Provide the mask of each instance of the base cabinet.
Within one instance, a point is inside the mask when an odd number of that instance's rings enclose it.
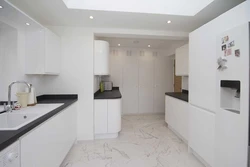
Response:
[[[214,114],[210,112],[194,106],[190,104],[189,107],[189,137],[188,142],[189,146],[195,153],[199,155],[200,158],[206,162],[203,162],[209,164],[206,166],[213,166],[214,164],[214,154],[215,126],[215,114]]]
[[[105,100],[94,100],[95,121],[95,138],[113,138],[117,137],[121,129],[121,114],[122,108],[121,103],[121,99],[107,99],[109,100],[103,99]]]
[[[33,130],[26,134],[20,138],[21,150],[21,167],[59,167],[65,157],[72,146],[76,139],[76,111],[76,104],[73,105],[65,109],[42,124]]]
[[[184,101],[168,96],[165,96],[165,120],[167,124],[168,122],[169,127],[177,133],[179,133],[176,135],[178,135],[187,142],[188,138],[188,103]]]

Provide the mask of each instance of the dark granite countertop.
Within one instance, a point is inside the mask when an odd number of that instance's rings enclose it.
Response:
[[[0,151],[7,147],[16,141],[22,136],[26,133],[28,132],[39,125],[69,106],[76,102],[78,99],[78,95],[43,95],[38,97],[37,98],[38,104],[43,104],[60,103],[64,103],[63,105],[55,109],[39,118],[29,123],[21,128],[17,130],[4,131],[0,131]]]
[[[167,92],[164,94],[178,99],[181,100],[188,102],[188,91],[184,90],[181,92]]]
[[[98,91],[94,94],[94,99],[117,99],[122,98],[121,91],[120,93],[119,87],[112,87],[114,88],[110,91],[106,91],[102,92]]]

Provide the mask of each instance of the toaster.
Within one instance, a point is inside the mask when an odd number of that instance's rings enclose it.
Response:
[[[106,90],[111,91],[113,86],[113,83],[111,82],[104,82],[104,90]]]

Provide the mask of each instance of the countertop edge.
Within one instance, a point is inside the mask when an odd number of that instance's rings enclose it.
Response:
[[[173,92],[171,92],[167,93],[169,92],[165,93],[165,96],[167,96],[180,100],[188,103],[189,102],[188,95],[188,94],[183,93],[179,93],[183,95],[179,96],[181,95],[174,95]],[[180,97],[182,96],[187,96],[185,97]]]

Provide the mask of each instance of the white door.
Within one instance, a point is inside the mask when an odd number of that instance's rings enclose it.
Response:
[[[143,55],[143,53],[140,54],[139,61],[139,113],[152,113],[153,111],[153,94],[154,88],[153,90],[154,84],[154,59],[153,54],[154,53],[145,51]]]
[[[134,51],[133,50],[131,55],[127,54],[123,56],[123,81],[122,92],[123,106],[123,110],[122,110],[124,114],[134,114],[138,113],[138,55],[137,57],[138,54]]]
[[[164,109],[165,105],[164,101],[165,97],[165,93],[173,91],[173,67],[173,60],[169,57],[165,56],[161,56],[157,55],[155,58],[154,78],[154,113],[164,113]]]
[[[95,125],[95,134],[102,134],[107,133],[107,120],[108,108],[108,104],[107,100],[94,100],[94,105],[95,123],[94,127]]]

